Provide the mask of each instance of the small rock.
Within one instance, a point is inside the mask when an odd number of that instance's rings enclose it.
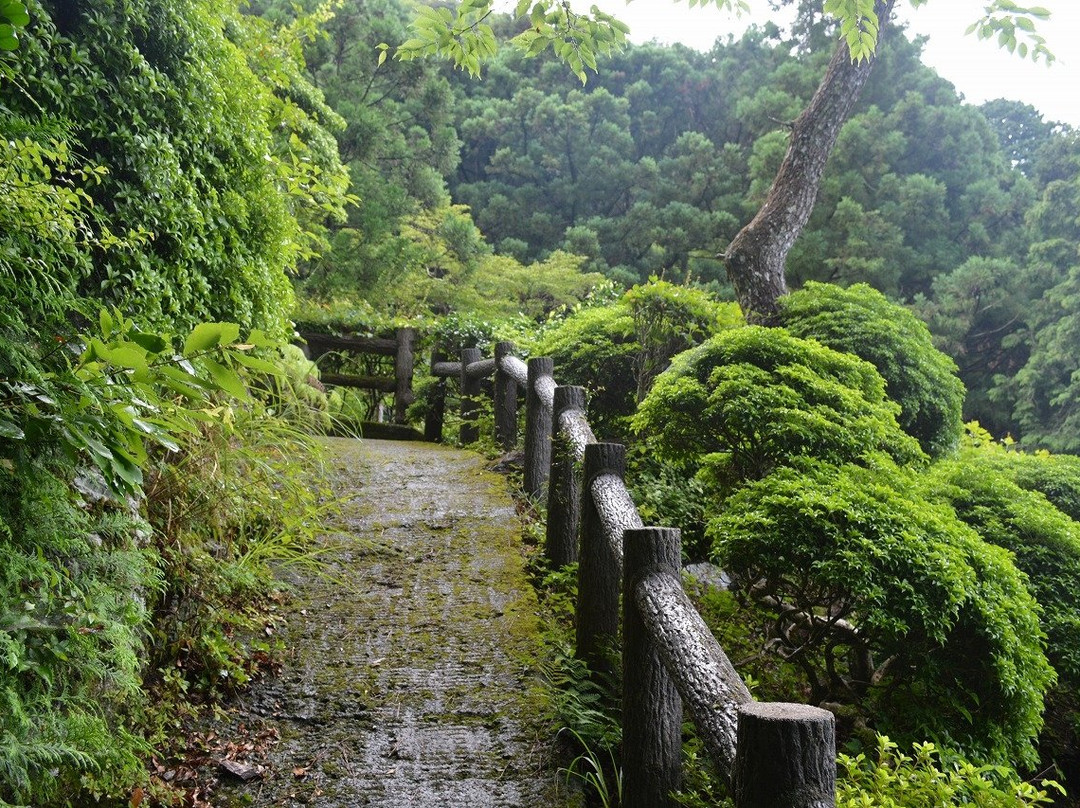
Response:
[[[219,762],[220,768],[226,772],[239,779],[246,782],[258,777],[262,774],[257,767],[246,763],[225,759]]]
[[[715,565],[708,563],[698,563],[685,566],[684,570],[698,585],[720,589],[731,589],[731,580],[727,573]]]

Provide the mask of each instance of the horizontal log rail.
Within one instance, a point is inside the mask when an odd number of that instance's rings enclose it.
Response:
[[[395,391],[397,383],[396,379],[391,377],[369,376],[363,376],[346,374],[324,373],[320,373],[320,382],[326,385],[351,387],[361,389],[369,389],[391,393]]]
[[[461,386],[461,442],[475,441],[480,380],[495,374],[492,389],[497,442],[508,452],[517,445],[517,407],[520,392],[525,398],[524,492],[536,501],[546,500],[548,514],[545,553],[555,567],[578,561],[578,601],[576,605],[576,654],[595,672],[610,670],[610,652],[622,634],[623,680],[623,808],[674,808],[672,793],[681,787],[681,721],[685,706],[718,772],[731,786],[737,808],[832,808],[835,804],[835,743],[833,714],[807,705],[756,702],[682,587],[680,533],[674,528],[644,526],[625,481],[626,455],[622,444],[597,442],[585,414],[585,389],[555,384],[551,358],[516,359],[511,343],[499,343],[494,358],[481,359],[479,349],[464,349],[457,363],[433,355],[432,374],[443,379],[457,378]]]
[[[370,354],[394,357],[394,376],[372,376],[353,374],[321,373],[320,380],[324,384],[361,389],[367,389],[394,394],[393,422],[397,424],[407,424],[407,410],[414,400],[413,384],[416,331],[412,328],[397,328],[393,338],[333,335],[305,331],[299,333],[305,355],[309,360],[314,361],[327,354],[337,352],[349,354]]]

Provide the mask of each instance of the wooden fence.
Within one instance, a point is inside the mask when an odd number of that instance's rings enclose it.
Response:
[[[367,376],[329,373],[323,372],[319,378],[325,384],[372,390],[394,394],[393,422],[397,424],[407,424],[407,409],[414,399],[412,384],[413,380],[416,331],[412,328],[398,328],[392,338],[382,337],[340,336],[302,331],[300,335],[304,342],[302,347],[308,359],[314,361],[327,353],[370,354],[394,358],[394,376]]]
[[[625,483],[625,448],[620,444],[597,442],[586,418],[584,388],[555,385],[551,358],[518,359],[510,343],[499,343],[493,358],[483,359],[478,349],[464,349],[458,362],[432,361],[435,376],[458,379],[461,386],[461,442],[474,441],[481,380],[492,374],[496,439],[506,451],[517,445],[519,391],[525,391],[524,489],[530,497],[547,500],[548,517],[545,550],[554,566],[579,561],[576,652],[595,671],[608,665],[605,650],[615,646],[622,623],[623,693],[623,805],[627,808],[664,808],[675,805],[670,795],[681,786],[681,726],[684,706],[719,772],[730,783],[737,808],[832,808],[835,804],[835,735],[833,714],[808,705],[756,702],[682,588],[680,532],[673,528],[644,526]],[[441,429],[442,411],[428,423],[428,436]]]

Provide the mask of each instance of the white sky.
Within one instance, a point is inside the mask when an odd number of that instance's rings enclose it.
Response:
[[[1001,97],[1027,102],[1038,109],[1047,121],[1061,121],[1080,128],[1080,0],[1040,0],[1039,4],[1052,11],[1052,19],[1038,28],[1057,59],[1049,68],[1043,60],[1036,64],[997,48],[995,40],[980,41],[974,36],[964,36],[967,26],[981,16],[986,0],[932,0],[916,10],[901,2],[900,18],[909,22],[909,34],[929,35],[923,60],[954,85],[965,100],[973,104]],[[715,6],[689,9],[685,0],[636,0],[626,5],[622,0],[578,0],[581,7],[594,2],[602,9],[630,25],[632,42],[656,40],[663,43],[680,42],[700,50],[709,50],[716,38],[731,33],[738,37],[750,22],[767,20],[771,16],[766,0],[749,0],[754,14],[740,19],[729,13],[718,11]]]

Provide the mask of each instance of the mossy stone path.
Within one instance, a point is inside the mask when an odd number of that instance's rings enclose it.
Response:
[[[427,444],[337,439],[330,440],[333,486],[345,502],[340,518],[327,528],[329,576],[296,575],[296,592],[283,633],[290,654],[282,673],[258,684],[245,696],[240,718],[272,725],[281,733],[265,778],[229,789],[234,803],[261,806],[409,806],[547,808],[567,804],[548,759],[551,730],[541,719],[532,663],[539,651],[535,595],[525,575],[520,522],[503,478],[484,470],[482,458],[459,450]]]

